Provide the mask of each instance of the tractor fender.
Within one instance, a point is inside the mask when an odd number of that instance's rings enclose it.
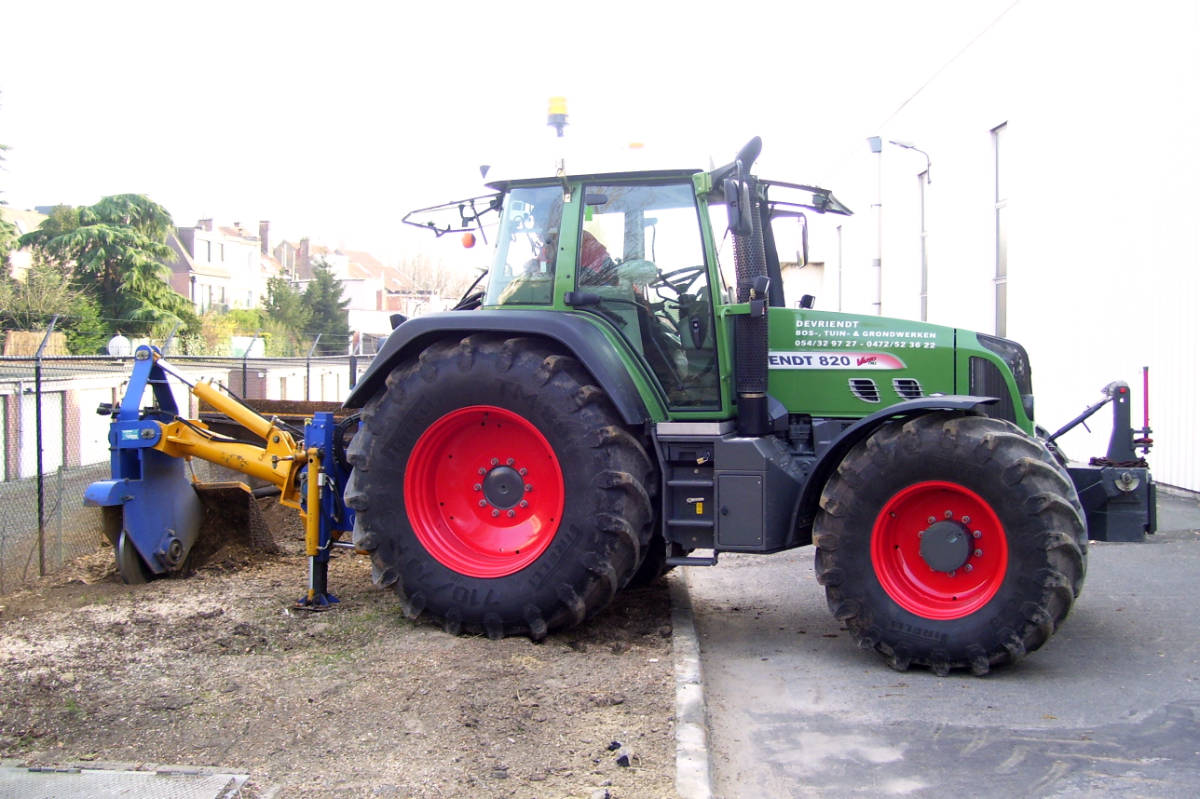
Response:
[[[885,423],[892,421],[904,421],[927,413],[946,410],[969,412],[981,406],[997,402],[996,398],[964,395],[942,395],[903,401],[861,419],[846,429],[816,460],[794,507],[792,529],[798,537],[797,546],[811,543],[812,524],[818,510],[820,498],[826,483],[849,452]]]
[[[585,319],[571,313],[530,310],[513,310],[497,311],[478,310],[469,312],[448,312],[425,315],[408,320],[396,327],[344,403],[345,408],[361,408],[383,387],[387,377],[397,365],[420,352],[435,341],[450,336],[461,337],[475,333],[488,333],[545,339],[558,343],[580,361],[606,393],[627,425],[639,426],[651,418],[641,395],[616,349],[598,328]]]

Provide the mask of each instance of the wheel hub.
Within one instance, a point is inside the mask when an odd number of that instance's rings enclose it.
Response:
[[[871,560],[881,587],[901,608],[926,619],[960,619],[984,607],[996,594],[1006,578],[1008,558],[1007,535],[991,503],[966,486],[949,481],[932,480],[916,482],[900,490],[881,506],[871,533]]]
[[[970,557],[972,546],[971,534],[964,525],[957,521],[948,520],[934,523],[921,532],[919,552],[921,557],[932,569],[942,572],[951,573],[963,566]]]
[[[482,578],[499,577],[514,573],[534,562],[553,541],[563,512],[565,493],[561,467],[551,445],[532,423],[512,411],[493,406],[470,406],[450,411],[430,425],[420,437],[409,455],[404,488],[405,502],[413,532],[427,552],[441,564],[461,574]]]
[[[524,493],[524,484],[521,476],[516,469],[510,466],[505,465],[492,468],[485,477],[482,483],[483,496],[491,506],[501,510],[507,510],[517,505]]]

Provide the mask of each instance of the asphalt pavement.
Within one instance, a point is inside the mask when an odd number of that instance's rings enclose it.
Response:
[[[716,567],[682,569],[699,642],[712,796],[723,797],[1000,796],[1080,797],[1084,796],[1193,797],[1200,793],[1200,502],[1195,495],[1159,492],[1159,532],[1143,543],[1091,543],[1086,585],[1069,617],[1050,642],[1018,663],[977,678],[966,672],[940,678],[926,670],[893,671],[873,652],[860,650],[829,612],[813,571],[813,547],[769,556],[722,555]]]

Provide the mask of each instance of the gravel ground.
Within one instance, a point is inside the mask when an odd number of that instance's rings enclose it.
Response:
[[[282,554],[266,555],[229,542],[189,577],[127,587],[116,580],[108,547],[19,593],[0,598],[0,756],[31,764],[115,761],[218,766],[252,775],[243,796],[262,796],[275,787],[280,797],[674,797],[674,697],[669,599],[665,583],[623,593],[597,619],[537,643],[519,637],[498,641],[446,634],[434,626],[402,616],[395,595],[372,586],[365,557],[335,556],[329,582],[342,604],[323,614],[297,610],[291,604],[302,592],[306,567],[299,539],[280,540]]]

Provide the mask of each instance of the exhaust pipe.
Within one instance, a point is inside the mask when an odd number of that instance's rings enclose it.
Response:
[[[738,409],[738,433],[744,436],[761,436],[769,432],[767,393],[767,372],[768,336],[766,315],[769,284],[764,244],[760,203],[757,182],[748,172],[761,149],[761,140],[756,137],[743,148],[735,162],[736,174],[735,187],[727,187],[727,195],[744,198],[740,204],[741,224],[733,226],[737,302],[751,304],[751,313],[747,316],[738,316],[735,322],[736,360],[735,381]]]

